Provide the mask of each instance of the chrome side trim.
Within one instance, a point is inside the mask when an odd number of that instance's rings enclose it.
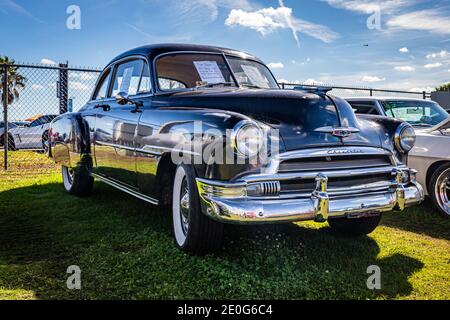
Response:
[[[135,197],[152,204],[154,205],[158,205],[159,201],[155,199],[148,196],[142,194],[136,191],[126,187],[118,183],[100,175],[91,172],[91,176],[117,189],[127,193]]]

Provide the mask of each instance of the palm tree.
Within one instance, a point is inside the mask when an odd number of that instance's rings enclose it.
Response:
[[[25,88],[26,78],[18,72],[18,67],[14,66],[10,66],[8,69],[8,105],[12,104],[15,99],[19,99],[20,90]],[[15,61],[5,56],[0,56],[0,65],[4,64],[11,65],[15,64]],[[0,71],[0,77],[1,75],[0,81],[1,87],[0,85],[0,90],[2,93],[1,97],[3,98],[4,76],[4,67]]]

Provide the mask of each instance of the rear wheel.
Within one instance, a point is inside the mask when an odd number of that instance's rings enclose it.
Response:
[[[48,131],[45,131],[42,136],[42,148],[44,151],[44,153],[48,153],[48,147],[47,143],[48,139]]]
[[[430,197],[433,203],[439,211],[444,217],[450,217],[450,164],[444,164],[435,171],[432,176],[430,180],[429,191]]]
[[[333,231],[340,233],[356,236],[360,236],[367,235],[373,232],[377,228],[379,224],[381,219],[381,215],[377,216],[351,219],[345,218],[337,218],[328,220],[330,226]]]
[[[63,166],[62,169],[62,174],[64,187],[66,191],[73,195],[81,197],[87,196],[91,194],[93,189],[94,179],[90,175],[87,169],[82,166],[76,169]]]
[[[172,213],[173,211],[173,224],[175,239],[178,246],[185,252],[196,255],[201,255],[214,252],[220,248],[223,236],[223,225],[215,221],[204,215],[201,209],[194,171],[192,167],[187,165],[181,165],[177,168],[174,180]]]

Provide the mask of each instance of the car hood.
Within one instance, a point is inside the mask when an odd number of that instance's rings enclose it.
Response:
[[[376,124],[366,119],[357,119],[350,105],[342,99],[336,97],[320,95],[302,90],[256,89],[208,89],[204,90],[186,91],[155,96],[153,102],[155,106],[165,108],[188,108],[219,109],[238,113],[263,123],[279,131],[287,151],[310,147],[337,146],[351,145],[362,146],[371,146],[382,147],[380,136],[381,128]],[[339,127],[356,129],[354,133],[347,137],[334,136],[329,129]]]

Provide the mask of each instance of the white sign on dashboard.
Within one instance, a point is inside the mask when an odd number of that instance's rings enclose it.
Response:
[[[216,61],[194,61],[194,64],[200,77],[202,81],[207,83],[210,84],[226,82],[221,71]]]

